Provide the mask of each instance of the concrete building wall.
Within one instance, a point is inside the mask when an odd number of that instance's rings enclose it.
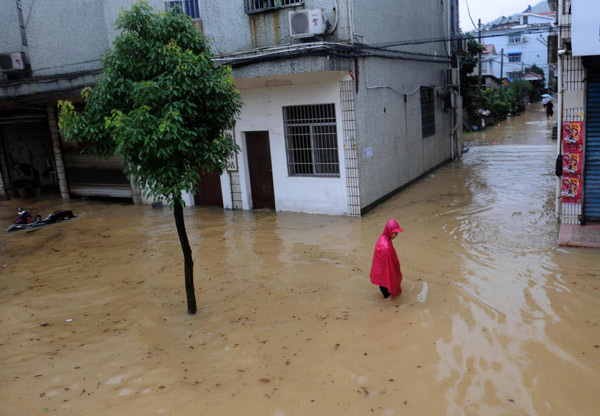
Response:
[[[290,44],[300,44],[301,41],[290,37],[288,15],[290,11],[319,8],[323,10],[325,19],[329,21],[332,27],[336,24],[335,30],[332,34],[319,37],[323,40],[332,42],[339,41],[350,41],[348,2],[352,0],[305,0],[304,6],[282,8],[274,11],[267,11],[250,15],[245,12],[242,0],[213,2],[200,0],[200,7],[205,35],[210,39],[217,54],[224,54],[258,48]],[[337,25],[335,7],[337,3],[338,8],[337,13]]]
[[[438,70],[424,70],[423,63],[397,62],[379,59],[372,59],[361,65],[363,81],[355,98],[356,104],[358,155],[359,161],[361,208],[365,207],[428,171],[451,157],[450,130],[452,112],[443,112],[442,101],[437,95],[444,92],[443,72],[446,66],[438,65]],[[435,135],[422,138],[420,86],[434,86]],[[403,76],[391,77],[389,72],[395,72]]]
[[[237,83],[244,104],[235,128],[236,141],[241,148],[238,158],[238,166],[242,193],[243,209],[252,209],[252,199],[248,166],[245,132],[254,131],[268,131],[270,147],[276,210],[339,215],[345,215],[347,211],[347,200],[343,146],[343,136],[339,81],[347,77],[347,73],[323,73],[322,80],[290,79],[301,84],[257,88],[254,82],[247,84],[242,81]],[[335,103],[338,141],[338,153],[340,164],[340,177],[313,177],[289,176],[288,172],[282,107],[292,105],[326,104]],[[226,208],[231,208],[231,196],[227,195],[229,188],[229,174],[222,174],[223,201]]]
[[[8,53],[22,51],[23,49],[19,25],[17,8],[15,1],[3,1],[0,10],[0,53]]]
[[[44,76],[70,73],[97,69],[101,68],[100,55],[111,46],[118,32],[114,26],[119,10],[124,7],[129,9],[135,0],[60,0],[46,1],[22,0],[23,17],[28,45],[27,52],[34,76]],[[17,10],[15,1],[7,1],[0,10],[0,40],[0,52],[10,52],[22,50]],[[164,1],[150,0],[149,4],[159,10],[164,10]]]
[[[445,92],[444,72],[450,64],[378,58],[361,59],[357,76],[359,80],[359,91],[355,94],[357,139],[359,152],[360,196],[362,209],[447,160],[451,157],[451,134],[452,112],[442,110],[442,100],[437,96]],[[358,1],[354,2],[354,27],[357,37],[366,43],[392,42],[407,39],[427,39],[447,37],[448,21],[447,2],[429,0],[416,3],[389,1],[378,2],[378,7]],[[436,128],[434,136],[422,138],[420,86],[434,87]],[[400,50],[432,55],[416,57],[427,61],[435,56],[447,56],[446,44],[439,42],[399,46]]]
[[[34,76],[41,76],[89,70],[100,68],[100,55],[108,46],[103,3],[95,0],[80,0],[76,2],[65,0],[57,0],[50,2],[43,2],[31,0],[23,0],[22,5],[26,23],[26,30],[29,47],[28,53]]]

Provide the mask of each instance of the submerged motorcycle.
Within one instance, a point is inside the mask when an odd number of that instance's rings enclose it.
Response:
[[[37,215],[32,219],[31,215],[28,211],[18,208],[18,212],[19,216],[15,224],[12,225],[5,231],[8,232],[38,228],[47,225],[71,219],[78,216],[71,210],[58,210],[51,213],[46,218],[42,219],[40,215]]]

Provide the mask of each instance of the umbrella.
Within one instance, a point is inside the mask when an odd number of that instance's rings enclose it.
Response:
[[[549,94],[542,94],[541,97],[544,98],[548,98],[553,97]]]
[[[553,100],[553,97],[547,94],[542,95],[543,99],[542,100],[542,104],[545,105],[549,102]],[[545,96],[547,97],[544,97]]]

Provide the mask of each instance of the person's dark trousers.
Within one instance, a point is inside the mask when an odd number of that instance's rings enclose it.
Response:
[[[383,286],[379,286],[379,287],[384,298],[388,298],[391,295],[387,288]]]

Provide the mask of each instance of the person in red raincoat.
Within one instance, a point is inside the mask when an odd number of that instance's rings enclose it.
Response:
[[[400,295],[402,291],[401,287],[402,275],[398,258],[395,250],[392,241],[398,234],[403,231],[395,219],[390,219],[386,225],[376,244],[375,248],[370,276],[372,283],[379,286],[384,298],[388,298],[391,295]]]

